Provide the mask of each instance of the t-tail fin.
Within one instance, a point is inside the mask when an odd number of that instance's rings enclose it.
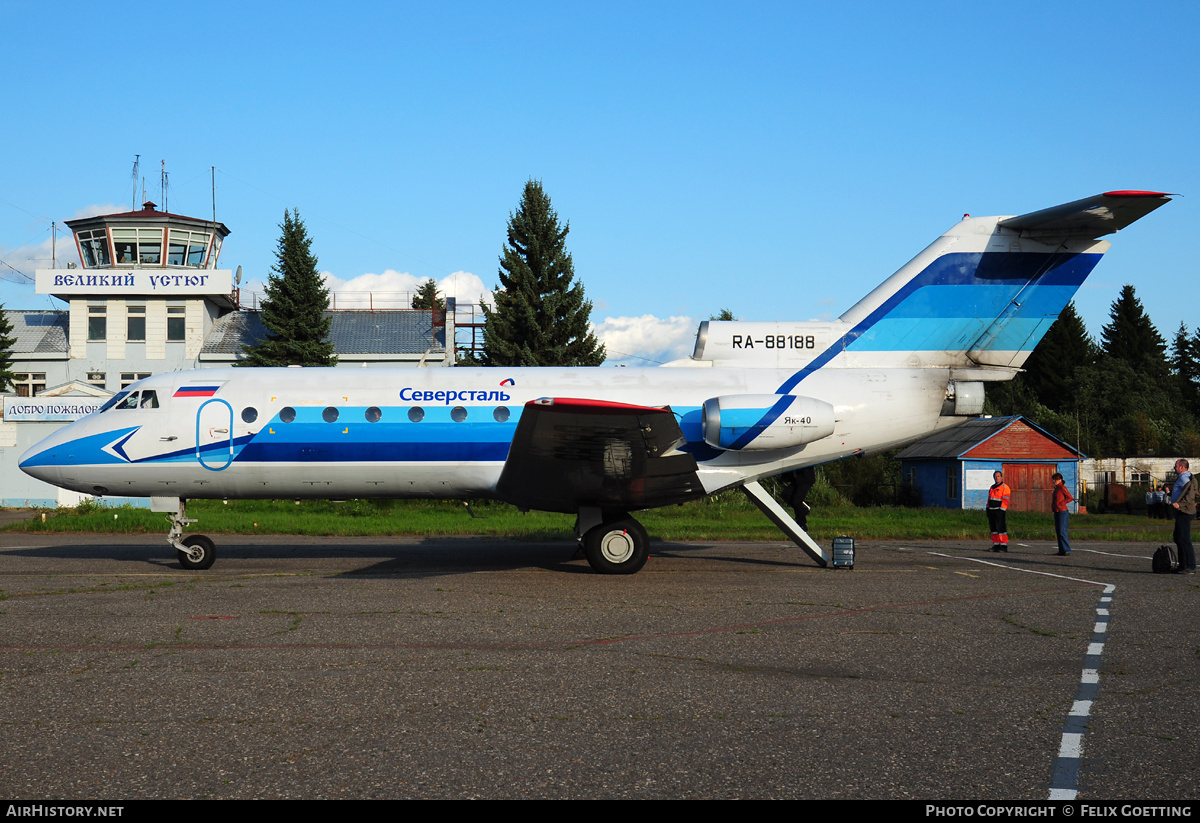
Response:
[[[918,360],[924,365],[1020,367],[1111,244],[1098,238],[1119,230],[1171,200],[1169,195],[1157,192],[1115,191],[1015,217],[965,218],[839,318],[851,328],[843,344],[846,355],[871,352],[874,359]]]
[[[1111,245],[1100,237],[1116,232],[1169,201],[1172,195],[1143,191],[1115,191],[1015,217],[966,217],[833,322],[753,323],[741,321],[704,321],[700,326],[691,365],[713,365],[794,370],[777,392],[788,393],[821,368],[948,368],[972,381],[1003,380],[1013,377]]]

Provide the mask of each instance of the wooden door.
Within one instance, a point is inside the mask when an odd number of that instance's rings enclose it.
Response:
[[[1056,470],[1056,464],[1033,464],[1027,463],[1011,464],[1005,463],[1002,467],[1006,483],[1011,487],[1010,510],[1051,513],[1053,483],[1051,477]]]

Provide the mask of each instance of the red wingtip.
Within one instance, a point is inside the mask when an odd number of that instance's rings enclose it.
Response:
[[[1171,196],[1167,193],[1151,191],[1129,190],[1117,190],[1113,191],[1103,192],[1104,196],[1119,197],[1154,197]]]

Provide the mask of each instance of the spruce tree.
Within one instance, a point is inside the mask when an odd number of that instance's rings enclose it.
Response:
[[[427,278],[418,288],[418,290],[411,303],[413,309],[417,309],[428,310],[432,309],[441,310],[445,309],[445,301],[438,296],[437,286],[435,281],[431,278]]]
[[[1200,327],[1193,336],[1189,336],[1185,325],[1182,321],[1173,341],[1171,364],[1178,383],[1181,397],[1186,410],[1194,416],[1200,417]]]
[[[541,183],[531,179],[526,183],[520,205],[510,216],[499,272],[500,285],[494,291],[495,307],[482,306],[485,318],[483,366],[598,366],[605,360],[605,350],[592,333],[589,322],[591,303],[584,299],[583,284],[574,281],[573,260],[564,247],[570,224],[561,226]]]
[[[290,214],[285,210],[277,252],[277,261],[266,287],[266,296],[261,307],[261,319],[268,332],[265,339],[252,346],[242,346],[247,356],[240,365],[253,366],[333,366],[337,361],[333,344],[329,342],[331,319],[325,315],[329,305],[328,290],[323,284],[305,227],[296,210]]]
[[[1165,342],[1146,313],[1140,301],[1136,296],[1132,285],[1126,284],[1123,288],[1120,296],[1111,306],[1110,323],[1102,329],[1102,346],[1105,354],[1124,361],[1136,368],[1145,367],[1149,364],[1158,364],[1165,375]]]
[[[12,371],[12,349],[16,342],[16,338],[12,336],[13,330],[13,325],[8,319],[2,305],[0,305],[0,392],[6,391],[13,386],[16,377]]]

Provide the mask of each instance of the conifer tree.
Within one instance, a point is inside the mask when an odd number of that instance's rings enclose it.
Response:
[[[1185,325],[1182,321],[1173,341],[1171,364],[1179,385],[1180,394],[1185,407],[1193,416],[1200,417],[1200,327],[1193,336],[1189,336]]]
[[[1160,365],[1161,373],[1165,375],[1165,342],[1146,313],[1140,301],[1136,296],[1132,285],[1127,284],[1123,287],[1120,297],[1113,303],[1110,314],[1110,323],[1102,329],[1102,346],[1105,354],[1124,361],[1136,368],[1142,368],[1155,363]]]
[[[261,319],[268,332],[265,339],[252,346],[242,346],[247,356],[240,365],[253,366],[333,366],[337,359],[330,339],[331,319],[325,315],[329,305],[328,292],[317,269],[317,259],[311,252],[311,241],[296,209],[290,214],[285,210],[277,252],[277,261],[266,287],[266,296],[261,307]]]
[[[592,303],[584,299],[583,284],[574,281],[573,261],[564,245],[570,224],[561,226],[541,183],[532,179],[526,182],[520,205],[510,216],[499,272],[500,285],[494,291],[495,307],[482,306],[485,318],[483,366],[598,366],[605,360],[605,350],[592,333],[589,320]]]
[[[436,282],[431,278],[427,278],[418,288],[417,292],[413,299],[411,304],[413,309],[422,309],[427,310],[432,309],[441,310],[445,309],[445,301],[438,294]]]
[[[0,392],[6,391],[13,386],[16,377],[12,371],[12,350],[17,338],[11,336],[14,330],[12,324],[8,319],[2,305],[0,305]]]

